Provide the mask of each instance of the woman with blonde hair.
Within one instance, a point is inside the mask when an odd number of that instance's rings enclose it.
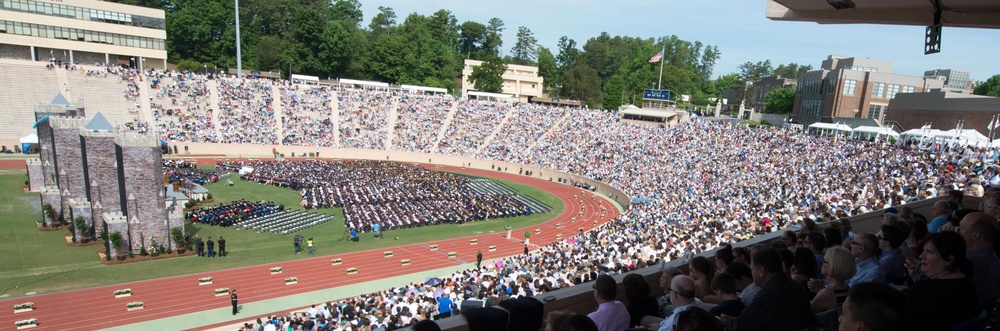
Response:
[[[811,302],[812,311],[816,313],[840,307],[846,298],[850,288],[845,282],[856,274],[856,266],[855,259],[850,251],[839,246],[826,249],[822,261],[821,271],[826,279],[826,286],[823,286],[821,280],[815,279],[810,280],[809,287],[816,295]]]

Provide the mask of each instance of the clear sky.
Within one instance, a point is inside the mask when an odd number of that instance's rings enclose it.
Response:
[[[990,60],[1000,55],[1000,30],[943,27],[941,54],[923,55],[923,37],[925,28],[921,26],[861,25],[821,25],[816,23],[772,21],[765,17],[766,0],[503,0],[361,0],[366,26],[382,5],[393,8],[401,24],[410,13],[429,15],[440,9],[450,10],[460,22],[471,20],[486,24],[491,17],[498,17],[505,22],[503,53],[509,53],[519,26],[526,26],[533,32],[540,45],[550,48],[555,55],[558,38],[564,35],[576,40],[580,48],[589,39],[603,32],[616,35],[650,38],[673,35],[685,40],[719,46],[721,56],[713,71],[713,76],[737,72],[739,64],[770,59],[774,66],[791,62],[816,67],[830,54],[892,61],[894,74],[921,75],[927,69],[958,69],[971,71],[973,79],[980,81],[1000,73],[1000,61]]]

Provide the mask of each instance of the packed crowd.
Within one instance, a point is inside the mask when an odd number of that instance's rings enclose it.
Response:
[[[480,220],[518,216],[530,213],[529,207],[510,196],[478,192],[468,185],[469,177],[434,171],[411,165],[380,161],[326,161],[292,162],[232,161],[218,164],[219,169],[234,171],[247,167],[252,168],[252,172],[241,176],[245,180],[292,189],[301,191],[302,205],[305,209],[343,207],[346,227],[363,232],[372,231],[376,224],[386,230],[446,223],[462,223]]]
[[[445,135],[437,147],[436,153],[440,154],[473,156],[482,142],[486,140],[496,127],[500,124],[512,107],[509,103],[493,101],[471,100],[458,100],[457,109]]]
[[[197,163],[182,160],[164,159],[163,166],[164,175],[168,178],[168,183],[174,183],[183,180],[187,183],[196,183],[200,185],[204,185],[217,182],[221,178],[228,176],[228,172],[219,170],[197,169]]]
[[[331,120],[332,112],[332,99],[333,95],[329,88],[322,86],[313,86],[293,84],[281,80],[277,85],[281,94],[280,99],[283,113],[282,122],[284,136],[282,142],[286,145],[303,145],[310,146],[331,147],[335,145],[335,138],[336,132]]]
[[[210,94],[206,76],[184,73],[168,72],[150,78],[150,82],[155,93],[155,98],[151,102],[151,107],[161,135],[164,140],[188,142],[218,142],[219,138],[216,132],[216,125],[212,118],[212,109],[209,96]]]
[[[339,117],[339,139],[340,147],[348,148],[385,149],[388,132],[388,119],[391,108],[397,106],[398,91],[391,91],[383,89],[341,87],[337,89]]]
[[[253,202],[242,200],[225,203],[221,203],[215,206],[206,207],[187,212],[184,218],[191,222],[209,225],[227,227],[237,225],[241,222],[283,211],[285,205],[275,205],[274,203],[265,201]]]
[[[393,144],[393,149],[399,150],[421,152],[430,152],[437,145],[438,135],[450,110],[456,101],[452,95],[426,95],[413,92],[403,92],[398,111],[398,119],[394,128],[395,132]]]
[[[272,81],[265,79],[246,79],[219,75],[215,80],[219,96],[219,128],[221,132],[220,142],[240,144],[276,144],[280,142],[276,132],[276,121],[272,103],[273,99]]]
[[[500,130],[487,146],[478,154],[478,158],[502,160],[518,163],[524,163],[523,156],[525,150],[535,143],[569,112],[567,108],[528,104],[515,107],[510,117],[500,124]]]

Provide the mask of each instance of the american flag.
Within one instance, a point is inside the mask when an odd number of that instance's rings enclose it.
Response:
[[[663,51],[661,51],[649,60],[649,63],[655,63],[659,62],[662,58],[663,55]]]

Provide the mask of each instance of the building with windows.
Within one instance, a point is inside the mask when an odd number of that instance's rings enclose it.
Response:
[[[924,77],[939,79],[943,78],[945,82],[945,88],[948,92],[957,93],[972,94],[973,90],[974,80],[971,79],[971,72],[966,70],[946,69],[936,69],[925,71]]]
[[[893,74],[891,62],[861,58],[836,56],[832,55],[822,62],[821,68],[799,75],[792,118],[795,122],[806,125],[818,122],[834,123],[837,118],[869,118],[883,126],[890,101],[900,93],[920,93],[943,88],[944,79]]]
[[[788,88],[795,89],[798,83],[796,79],[784,78],[780,76],[769,76],[753,82],[747,87],[747,107],[752,108],[759,112],[763,111],[767,96],[773,89]]]
[[[515,101],[522,102],[530,102],[531,98],[544,96],[543,77],[538,76],[538,67],[530,66],[507,64],[507,71],[502,75],[503,81],[502,93],[512,95]],[[470,82],[469,78],[472,74],[473,68],[478,67],[484,61],[465,59],[462,75],[462,96],[467,97],[469,91],[475,91],[474,85]]]
[[[64,62],[87,64],[117,64],[166,68],[167,57],[166,44],[165,15],[163,10],[95,0],[0,0],[0,57],[39,61],[60,60]]]
[[[989,125],[996,115],[1000,115],[1000,98],[962,93],[955,93],[945,90],[933,90],[927,93],[901,94],[890,102],[891,111],[886,117],[886,121],[897,123],[902,131],[917,129],[929,124],[932,129],[949,130],[955,128],[961,120],[964,129],[973,129],[985,135],[990,135]]]

